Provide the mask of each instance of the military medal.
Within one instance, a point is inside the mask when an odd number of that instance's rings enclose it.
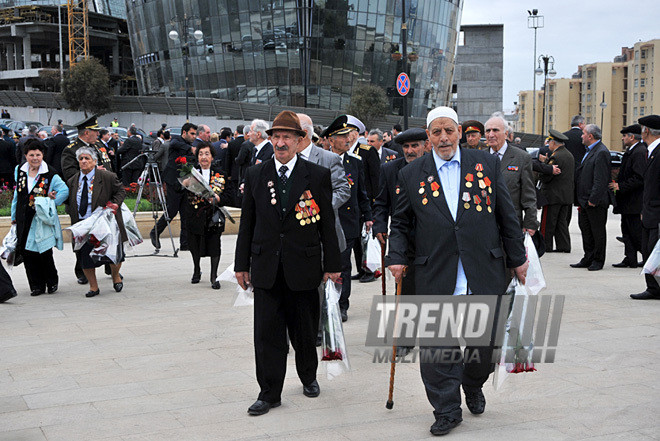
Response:
[[[473,184],[472,183],[473,179],[474,181],[474,176],[470,173],[468,173],[465,178],[466,182],[465,185],[467,188],[471,188]]]
[[[271,203],[272,205],[276,205],[277,201],[274,197],[272,200],[271,198]]]
[[[485,184],[484,180],[480,179],[478,182],[478,184],[481,189],[485,189],[486,188],[486,184]]]
[[[296,214],[296,219],[301,220],[302,218],[302,214],[303,213],[299,212],[297,213]]]
[[[482,178],[483,176],[483,166],[481,163],[477,163],[475,167],[475,169],[477,172],[477,176],[478,178]]]
[[[434,178],[432,175],[428,177],[427,180],[430,183],[434,182]]]
[[[490,196],[486,196],[486,199],[487,209],[489,213],[492,213],[491,202]]]
[[[480,212],[483,208],[479,205],[481,202],[481,200],[478,195],[474,195],[473,198],[475,205],[476,210]]]
[[[300,220],[300,224],[301,226],[305,226],[306,224],[305,220]]]
[[[420,182],[420,187],[418,191],[418,192],[420,195],[424,194],[425,190],[425,184],[422,180],[422,182]]]
[[[470,208],[470,204],[469,203],[470,199],[470,195],[468,192],[464,192],[462,198],[462,199],[465,203],[464,202],[464,207],[466,210]]]
[[[425,205],[429,202],[428,201],[425,197],[422,201],[422,204]]]
[[[400,188],[401,187],[397,186],[395,192],[397,195],[400,193]]]
[[[436,182],[432,182],[431,185],[431,189],[433,192],[433,197],[438,197],[439,195],[439,189],[440,187],[438,183]]]

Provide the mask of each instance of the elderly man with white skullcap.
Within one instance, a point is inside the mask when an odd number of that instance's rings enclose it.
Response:
[[[496,157],[485,151],[459,148],[461,129],[456,112],[449,107],[438,107],[429,113],[427,119],[427,133],[433,151],[401,169],[399,177],[399,195],[391,223],[390,244],[387,265],[397,280],[405,276],[404,268],[408,265],[415,265],[416,296],[504,295],[507,285],[507,270],[524,282],[528,265],[523,242],[523,234]],[[493,348],[491,335],[491,345],[477,348],[465,348],[478,355],[478,363],[473,355],[449,361],[433,355],[449,348],[445,345],[420,343],[420,369],[428,398],[434,409],[435,423],[430,427],[433,435],[446,435],[462,421],[460,387],[464,390],[467,406],[472,414],[484,413],[485,403],[482,387],[493,369],[492,356]],[[409,237],[415,237],[415,257],[411,262],[407,255]],[[461,351],[457,342],[448,349]]]

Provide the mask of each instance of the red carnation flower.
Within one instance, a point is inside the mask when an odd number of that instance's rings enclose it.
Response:
[[[186,157],[178,157],[175,161],[175,163],[180,164],[186,164],[187,162],[187,161]]]

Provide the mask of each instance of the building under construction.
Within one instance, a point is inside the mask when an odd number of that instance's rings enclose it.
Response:
[[[61,7],[50,5],[21,6],[24,2],[0,2],[0,90],[51,91],[59,90],[59,75],[61,71],[66,72],[70,65],[69,53],[70,37],[73,45],[77,44],[78,50],[77,59],[81,58],[84,44],[89,56],[99,59],[103,65],[107,67],[114,87],[115,94],[136,94],[135,82],[128,31],[125,19],[115,14],[114,16],[87,11],[84,23],[76,17],[72,17],[74,25],[70,34],[68,7],[65,3]],[[76,32],[86,31],[88,41],[79,44],[75,39]],[[110,14],[111,10],[99,9],[96,1],[92,8]],[[76,26],[84,26],[84,29],[76,29]],[[61,52],[63,63],[59,62]]]

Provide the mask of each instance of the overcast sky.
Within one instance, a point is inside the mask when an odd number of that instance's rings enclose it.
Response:
[[[589,0],[585,1],[571,0],[536,1],[520,0],[464,0],[461,24],[504,24],[504,77],[503,106],[505,110],[514,110],[513,102],[518,100],[517,93],[521,90],[531,90],[533,86],[534,30],[527,27],[528,10],[539,9],[538,15],[544,15],[545,26],[537,31],[537,55],[552,55],[555,60],[556,78],[567,78],[577,71],[577,65],[598,62],[611,62],[621,51],[622,46],[632,47],[635,42],[660,38],[660,22],[656,0],[630,0],[623,2],[619,0]],[[537,80],[537,90],[542,83],[542,75]]]

